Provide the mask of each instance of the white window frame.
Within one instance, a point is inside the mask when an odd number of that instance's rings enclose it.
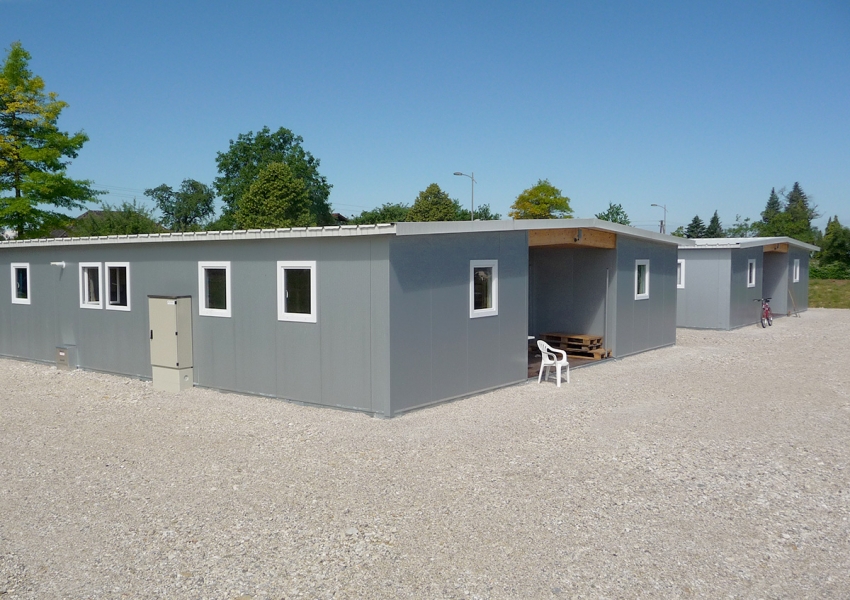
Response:
[[[800,259],[794,259],[793,264],[793,270],[792,283],[796,283],[800,281]]]
[[[104,298],[104,305],[107,310],[127,311],[131,311],[131,305],[130,262],[106,262],[104,265],[105,289],[107,298]],[[108,296],[111,294],[111,287],[110,268],[126,268],[126,286],[127,306],[111,304]]]
[[[103,309],[103,272],[102,263],[98,262],[79,262],[79,291],[80,307],[87,309]],[[86,289],[84,275],[84,271],[90,268],[96,268],[98,273],[98,302],[89,302],[86,298]]]
[[[205,316],[231,318],[232,306],[231,300],[232,296],[231,266],[231,261],[198,261],[198,280],[199,316]],[[206,269],[225,269],[226,295],[225,299],[226,305],[225,309],[206,308],[206,280],[205,275]]]
[[[11,263],[10,267],[11,273],[11,302],[14,304],[23,304],[27,305],[31,304],[31,290],[30,267],[29,263]],[[18,298],[16,294],[17,286],[17,281],[16,274],[19,269],[26,270],[26,276],[27,285],[26,294],[26,298]]]
[[[498,260],[471,260],[469,274],[469,300],[470,318],[477,318],[494,316],[498,316]],[[485,309],[475,309],[474,287],[474,273],[476,268],[492,268],[492,306]]]
[[[317,265],[316,261],[277,261],[277,293],[278,321],[284,321],[317,323]],[[285,297],[285,270],[296,269],[301,270],[306,269],[310,269],[310,313],[292,313],[286,312]]]
[[[752,288],[756,286],[757,276],[757,260],[753,258],[748,260],[747,265],[747,287]],[[752,272],[752,279],[749,277]]]
[[[650,298],[650,259],[637,259],[635,262],[634,289],[635,293],[635,300],[642,300]],[[639,266],[645,266],[645,289],[644,293],[639,293],[638,288],[638,278]]]
[[[677,264],[677,289],[685,289],[685,259],[678,259]]]

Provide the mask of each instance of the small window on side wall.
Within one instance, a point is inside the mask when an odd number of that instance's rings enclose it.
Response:
[[[677,289],[685,289],[685,259],[678,259],[677,266]]]
[[[110,310],[130,311],[130,268],[129,263],[106,262],[105,265],[107,298],[105,307]]]
[[[11,263],[11,285],[12,295],[11,302],[17,304],[30,304],[30,289],[29,263]]]
[[[203,316],[226,317],[231,317],[231,284],[230,261],[203,261],[198,263],[199,291],[199,315]]]
[[[793,264],[793,282],[795,283],[800,281],[800,259],[794,259]]]
[[[498,315],[498,260],[475,260],[470,262],[470,318],[494,316]]]
[[[278,320],[283,321],[308,322],[317,323],[316,261],[277,261],[278,308]]]
[[[747,288],[756,287],[756,259],[748,259],[747,270]]]
[[[650,290],[649,283],[649,267],[650,261],[647,259],[639,259],[635,261],[635,299],[637,300],[648,299]]]
[[[80,278],[80,308],[98,309],[102,309],[102,290],[101,263],[80,262],[79,266]]]

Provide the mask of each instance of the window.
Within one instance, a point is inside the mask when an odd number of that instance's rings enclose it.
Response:
[[[800,281],[800,259],[794,259],[793,266],[793,282],[795,283]]]
[[[79,264],[80,274],[80,304],[81,308],[85,308],[98,309],[102,308],[101,263],[81,263]]]
[[[755,287],[756,283],[756,259],[748,259],[747,272],[747,288]]]
[[[677,289],[685,289],[685,259],[678,259],[677,266]]]
[[[112,310],[130,311],[130,294],[129,263],[105,263],[106,281],[107,296],[106,308]]]
[[[30,298],[29,283],[30,279],[29,274],[29,263],[11,263],[11,291],[12,295],[11,299],[12,303],[19,304],[31,304]]]
[[[649,259],[639,259],[635,261],[635,300],[649,299]]]
[[[218,262],[199,262],[199,295],[200,299],[199,314],[203,316],[231,317],[231,286],[230,261],[220,261]]]
[[[278,301],[278,321],[317,322],[316,261],[278,261],[277,266]]]
[[[493,316],[498,315],[498,260],[477,260],[470,262],[470,318]]]

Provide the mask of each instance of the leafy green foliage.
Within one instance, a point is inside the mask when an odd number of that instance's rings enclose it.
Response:
[[[419,193],[408,213],[407,221],[415,222],[424,221],[457,221],[459,214],[462,210],[457,200],[453,200],[436,183],[432,183],[423,191]]]
[[[234,216],[239,229],[300,227],[316,225],[315,217],[311,212],[311,200],[309,191],[303,179],[297,177],[286,163],[278,162],[266,165],[260,172],[256,180],[239,199]]]
[[[177,232],[200,230],[204,224],[208,223],[214,212],[214,192],[209,186],[192,179],[185,179],[177,191],[164,184],[151,189],[146,189],[144,194],[153,200],[163,215],[161,221],[166,228]]]
[[[214,180],[214,186],[224,203],[224,216],[229,216],[236,211],[241,198],[247,194],[252,184],[256,182],[264,168],[273,163],[283,163],[287,165],[293,177],[302,181],[310,202],[309,209],[312,216],[311,221],[318,225],[332,225],[335,221],[332,215],[328,199],[332,187],[318,171],[320,161],[302,148],[303,139],[286,128],[281,128],[272,133],[267,126],[257,133],[240,134],[235,142],[231,139],[228,151],[217,153],[216,162],[220,176]],[[218,221],[227,222],[229,218]]]
[[[678,237],[683,237],[681,238],[687,237],[686,235],[684,226],[679,226],[678,228],[671,233],[671,235]]]
[[[82,131],[72,135],[58,130],[57,122],[61,112],[67,105],[52,92],[44,93],[44,81],[31,73],[28,66],[31,55],[16,41],[10,48],[0,73],[0,225],[14,230],[18,238],[36,237],[48,235],[49,231],[67,222],[68,217],[54,208],[81,209],[101,193],[91,188],[91,181],[70,179],[65,173],[70,159],[74,159],[88,138]]]
[[[597,219],[624,225],[630,225],[630,219],[620,203],[616,204],[609,202],[609,206],[606,210],[595,215]]]
[[[809,243],[817,243],[820,232],[812,225],[812,220],[819,216],[816,206],[810,203],[809,199],[799,184],[795,183],[791,192],[786,195],[784,204],[778,200],[778,196],[772,191],[761,220],[757,225],[758,235],[767,237],[776,236],[787,236]],[[777,201],[779,206],[777,211]]]
[[[127,235],[158,233],[164,231],[162,226],[157,223],[152,217],[151,211],[143,206],[138,205],[134,199],[132,203],[124,202],[117,207],[104,203],[101,211],[91,211],[78,218],[67,228],[69,234],[73,237],[88,236]]]
[[[476,207],[474,213],[474,219],[479,221],[496,220],[502,219],[500,213],[492,213],[489,204],[483,204]],[[465,208],[459,208],[456,220],[463,221],[470,221],[470,211]]]
[[[707,229],[704,223],[697,214],[692,220],[685,230],[685,237],[690,238],[705,238]]]
[[[757,235],[757,226],[753,223],[749,217],[742,219],[740,215],[736,214],[736,220],[734,224],[726,229],[725,232],[726,237],[735,238],[753,237]]]
[[[724,237],[724,232],[719,218],[718,211],[715,211],[707,227],[706,228],[705,237],[710,238],[715,238]]]
[[[570,206],[570,199],[562,194],[561,190],[553,186],[547,179],[539,180],[537,184],[519,194],[511,207],[510,216],[515,219],[537,219],[570,218],[573,212]]]
[[[396,223],[406,221],[410,210],[410,206],[402,203],[390,204],[392,203],[386,203],[381,206],[370,211],[362,211],[360,215],[351,220],[351,223],[356,225],[361,224]]]

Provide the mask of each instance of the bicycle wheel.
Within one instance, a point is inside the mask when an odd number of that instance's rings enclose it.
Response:
[[[766,328],[766,319],[764,315],[764,313],[762,313],[760,321],[763,328]]]
[[[772,313],[768,311],[767,317],[767,321],[768,325],[772,326],[772,321],[773,321],[772,317]]]

